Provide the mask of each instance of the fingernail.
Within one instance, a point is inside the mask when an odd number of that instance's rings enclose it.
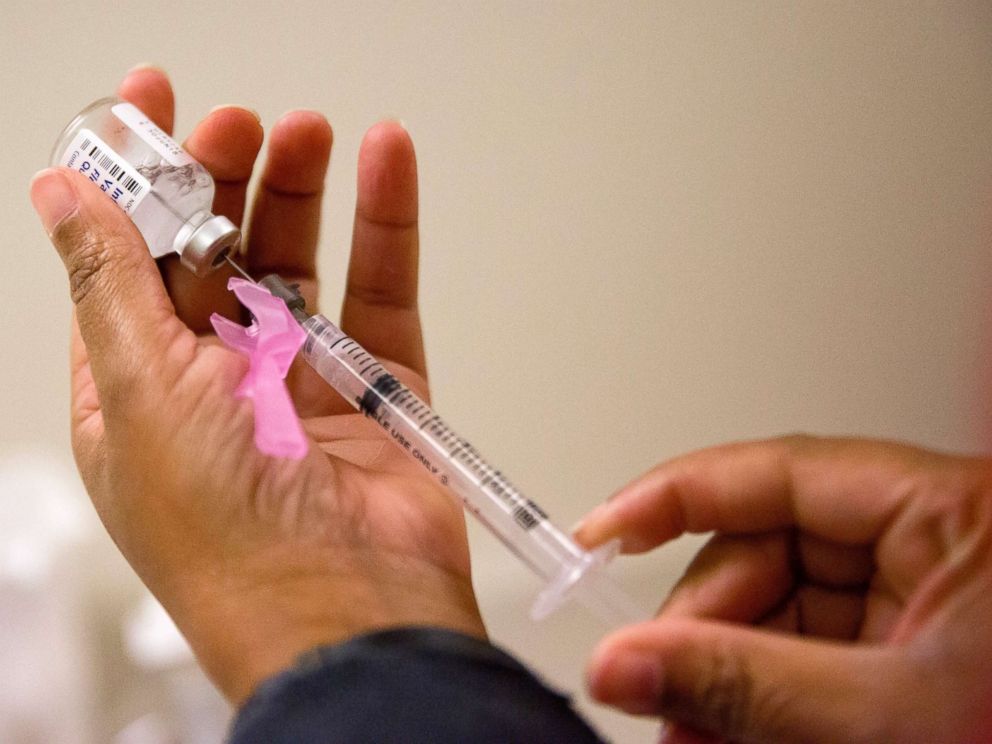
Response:
[[[576,534],[583,530],[588,529],[588,527],[603,518],[609,511],[611,506],[610,502],[604,502],[596,507],[581,519],[572,527],[571,532]]]
[[[152,63],[143,62],[137,64],[129,69],[126,74],[142,71],[154,71],[159,73],[166,77],[169,77],[165,70],[161,67]]]
[[[63,172],[53,168],[44,170],[35,175],[30,184],[30,197],[34,207],[38,214],[46,231],[51,234],[60,223],[77,209],[78,203],[76,192]]]
[[[634,651],[622,651],[594,673],[593,694],[596,699],[618,707],[632,714],[644,714],[657,712],[662,691],[663,677],[660,665],[656,657],[650,654]]]
[[[244,106],[236,104],[224,104],[222,105],[214,106],[208,113],[212,114],[217,111],[224,109],[229,109],[233,108],[245,111],[253,115],[260,124],[261,122],[261,118],[259,113],[254,109]]]

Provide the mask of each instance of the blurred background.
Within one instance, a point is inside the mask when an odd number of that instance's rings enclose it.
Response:
[[[65,275],[28,204],[27,185],[63,126],[89,101],[111,93],[127,68],[144,61],[166,68],[178,93],[177,139],[217,103],[254,107],[268,126],[289,108],[308,107],[328,114],[336,132],[321,255],[324,307],[340,302],[353,207],[356,152],[364,131],[381,117],[401,117],[416,142],[421,174],[422,304],[436,407],[562,525],[570,525],[620,485],[664,458],[711,443],[799,431],[904,439],[947,451],[986,450],[992,178],[992,6],[980,0],[836,2],[407,2],[73,3],[9,0],[0,33],[0,142],[5,143],[0,198],[7,205],[0,380],[0,740],[17,744],[44,742],[153,744],[219,741],[230,713],[195,668],[181,640],[103,535],[74,473],[68,438],[67,330],[70,312]],[[651,741],[658,724],[606,712],[583,697],[581,667],[604,627],[568,608],[541,625],[526,616],[538,586],[500,546],[472,525],[476,585],[493,638],[575,699],[603,734],[618,742]],[[703,538],[693,536],[618,566],[625,581],[647,606],[659,603]]]

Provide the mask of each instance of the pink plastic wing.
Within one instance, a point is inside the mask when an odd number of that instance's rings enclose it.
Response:
[[[215,313],[209,318],[218,336],[226,346],[249,357],[250,367],[234,395],[253,399],[255,425],[254,440],[258,450],[271,456],[302,460],[308,450],[308,444],[284,380],[293,361],[306,336],[283,301],[275,297],[264,287],[240,278],[231,278],[227,285],[256,319],[247,329]]]

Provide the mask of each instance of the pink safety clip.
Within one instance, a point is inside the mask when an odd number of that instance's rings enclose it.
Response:
[[[249,370],[235,392],[235,397],[253,399],[255,424],[254,441],[259,451],[271,456],[300,460],[308,452],[308,443],[284,381],[293,360],[306,337],[305,331],[299,326],[283,300],[275,297],[264,287],[241,278],[230,278],[228,287],[254,316],[254,322],[246,328],[215,313],[209,317],[217,335],[226,346],[247,356],[250,361]]]

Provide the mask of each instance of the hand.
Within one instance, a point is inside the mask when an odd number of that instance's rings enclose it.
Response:
[[[75,308],[72,345],[72,440],[77,463],[99,515],[123,554],[173,617],[208,672],[232,701],[242,701],[261,680],[292,664],[300,652],[368,630],[396,625],[431,624],[485,637],[470,581],[468,549],[461,506],[388,442],[379,428],[356,413],[305,366],[295,367],[287,381],[312,445],[301,462],[264,457],[254,448],[251,403],[233,396],[248,362],[212,339],[208,317],[213,310],[237,319],[242,311],[226,288],[227,270],[199,280],[171,257],[156,267],[135,227],[115,205],[76,173],[50,169],[33,180],[31,198],[66,266]],[[417,304],[417,179],[413,145],[401,125],[386,122],[371,128],[361,146],[353,242],[341,325],[413,390],[427,397],[426,371]],[[315,259],[322,189],[332,142],[331,128],[320,114],[298,110],[283,117],[271,130],[268,158],[247,228],[245,266],[255,278],[274,271],[301,284],[310,311],[316,307]],[[245,210],[246,188],[264,134],[256,116],[245,108],[223,107],[208,114],[184,144],[217,180],[215,211],[240,224]],[[128,74],[118,92],[170,132],[174,107],[171,87],[163,72],[144,67]]]
[[[978,742],[992,737],[992,468],[988,461],[947,456],[890,443],[795,437],[707,449],[662,465],[628,486],[586,518],[576,537],[589,547],[620,536],[627,552],[644,552],[687,532],[715,531],[653,621],[620,630],[599,644],[587,675],[593,697],[635,714],[661,714],[674,723],[668,741],[697,741],[691,730],[745,742]]]

